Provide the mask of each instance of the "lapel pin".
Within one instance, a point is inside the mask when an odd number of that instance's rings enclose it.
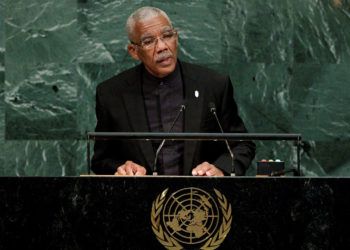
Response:
[[[194,94],[197,99],[199,96],[199,91],[197,90],[195,90]]]

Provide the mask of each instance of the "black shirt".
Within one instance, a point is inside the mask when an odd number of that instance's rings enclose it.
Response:
[[[171,132],[183,132],[184,124],[184,114],[182,113],[172,129],[171,126],[179,112],[181,106],[184,102],[184,91],[180,68],[178,62],[175,69],[170,75],[163,78],[158,78],[152,75],[144,68],[142,78],[143,82],[142,86],[149,127],[151,132],[167,132],[171,129]],[[157,167],[160,174],[171,175],[177,175],[182,174],[184,143],[183,141],[166,141],[159,155]],[[160,141],[153,141],[153,147],[155,151],[158,148]]]

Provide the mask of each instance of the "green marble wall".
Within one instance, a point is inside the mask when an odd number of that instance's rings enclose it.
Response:
[[[350,175],[350,110],[350,0],[245,0],[191,1],[63,0],[2,0],[0,7],[0,176],[47,176],[78,175],[86,172],[86,143],[84,139],[84,131],[93,131],[95,126],[94,105],[95,88],[98,83],[136,64],[125,51],[127,41],[124,29],[125,20],[133,10],[141,6],[152,5],[164,9],[180,31],[180,59],[204,65],[230,75],[234,83],[236,99],[240,105],[240,112],[251,132],[303,133],[302,168],[307,176]],[[295,148],[288,142],[258,142],[258,158],[278,158],[286,160],[288,165],[295,163]],[[249,172],[252,176],[255,172],[254,165]]]
[[[4,127],[5,123],[4,108],[4,80],[5,76],[4,61],[5,48],[4,23],[4,17],[5,9],[4,2],[0,0],[0,153],[0,176],[4,176],[4,168],[5,158],[4,149],[5,151],[4,144]]]

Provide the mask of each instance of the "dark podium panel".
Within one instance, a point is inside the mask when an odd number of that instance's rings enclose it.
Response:
[[[350,178],[247,178],[156,177],[73,177],[51,178],[44,177],[10,178],[1,177],[0,182],[0,249],[165,249],[162,244],[169,242],[173,244],[172,238],[186,249],[199,249],[204,245],[219,244],[219,249],[338,249],[350,246]],[[205,235],[210,235],[214,229],[221,230],[220,239],[227,233],[226,238],[221,242],[209,242]],[[163,231],[157,236],[152,228],[158,220],[166,220],[167,224],[162,227]],[[186,245],[180,241],[186,239],[193,242],[202,237],[202,241],[195,245]],[[226,219],[217,219],[212,213],[216,208],[221,214],[225,213]],[[166,234],[171,237],[160,242],[159,237]],[[189,203],[192,198],[197,200]]]

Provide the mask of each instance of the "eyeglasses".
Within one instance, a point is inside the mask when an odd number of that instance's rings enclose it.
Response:
[[[141,41],[140,43],[136,43],[131,41],[131,43],[142,48],[146,50],[149,49],[153,49],[157,43],[159,38],[160,39],[166,43],[174,41],[177,36],[177,30],[173,29],[174,30],[170,30],[163,33],[158,37],[147,37],[142,40]]]

